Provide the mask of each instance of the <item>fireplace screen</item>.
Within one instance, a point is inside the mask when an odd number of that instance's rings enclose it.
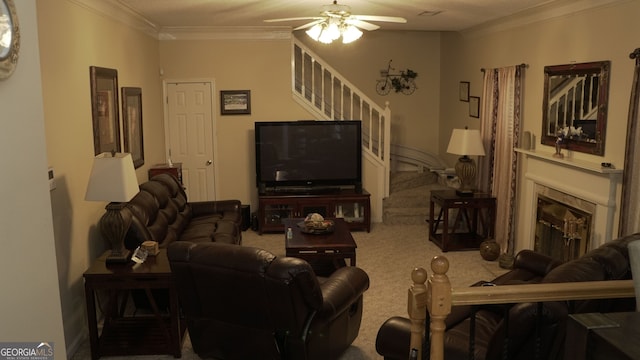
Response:
[[[575,259],[586,253],[589,243],[592,215],[576,208],[539,194],[537,205],[537,209],[536,228],[534,250],[552,257],[561,261],[566,261]]]

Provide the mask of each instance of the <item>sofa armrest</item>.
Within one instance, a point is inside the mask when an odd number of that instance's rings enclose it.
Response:
[[[241,213],[241,202],[238,200],[220,200],[218,201],[213,201],[191,202],[189,204],[192,209],[194,217],[216,214],[222,214],[224,219],[233,221],[241,225],[242,214]]]
[[[546,255],[530,250],[521,250],[516,256],[513,267],[527,270],[543,277],[554,268],[563,263]]]
[[[323,300],[323,305],[317,316],[323,318],[328,322],[346,310],[355,302],[356,302],[369,287],[369,278],[365,271],[356,267],[343,267],[336,270],[333,274],[320,284]]]

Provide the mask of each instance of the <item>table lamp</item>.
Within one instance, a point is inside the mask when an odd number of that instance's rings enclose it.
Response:
[[[103,153],[95,156],[86,193],[85,200],[92,201],[106,201],[110,203],[105,207],[106,212],[100,220],[99,227],[101,234],[111,245],[111,254],[106,258],[106,263],[119,263],[128,262],[130,251],[124,247],[124,238],[131,223],[132,214],[125,204],[139,192],[139,188],[131,153]]]
[[[477,173],[475,161],[468,156],[484,156],[485,154],[479,130],[472,130],[465,127],[465,129],[454,129],[448,145],[447,152],[453,154],[461,156],[455,166],[456,174],[460,180],[461,186],[456,192],[459,196],[472,196]]]

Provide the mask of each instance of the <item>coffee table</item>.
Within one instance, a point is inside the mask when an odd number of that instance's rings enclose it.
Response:
[[[298,224],[305,219],[297,218],[290,218],[283,221],[285,228],[285,242],[286,256],[296,257],[306,260],[312,264],[318,261],[329,261],[333,262],[335,268],[343,266],[342,261],[349,258],[351,267],[356,265],[356,250],[357,246],[349,230],[347,223],[342,218],[330,219],[334,221],[334,228],[333,232],[324,234],[311,234],[303,233]],[[291,227],[293,235],[291,239],[286,238],[286,229]]]

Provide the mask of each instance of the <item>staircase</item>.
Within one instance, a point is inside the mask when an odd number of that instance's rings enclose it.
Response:
[[[446,189],[448,187],[438,182],[438,174],[428,171],[423,172],[403,171],[391,173],[390,182],[390,195],[383,200],[383,223],[390,225],[415,225],[424,224],[429,217],[430,190]]]
[[[363,179],[363,185],[371,194],[372,213],[377,216],[371,220],[394,224],[423,224],[429,212],[429,191],[433,188],[444,188],[438,182],[438,176],[428,170],[444,169],[444,163],[436,155],[390,143],[391,135],[391,112],[388,101],[383,108],[370,99],[366,95],[294,37],[292,44],[292,92],[294,100],[320,120],[335,121],[356,119],[362,121],[363,165],[371,175]],[[392,156],[395,169],[413,167],[415,171],[394,171],[392,176]]]

